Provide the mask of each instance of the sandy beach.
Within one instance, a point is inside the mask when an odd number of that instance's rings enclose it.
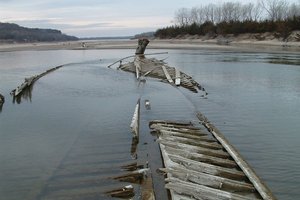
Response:
[[[246,51],[265,52],[287,52],[300,53],[300,42],[285,42],[270,40],[261,41],[241,40],[237,41],[233,41],[228,44],[222,45],[218,44],[218,41],[213,39],[209,40],[197,39],[152,39],[150,43],[147,48],[150,49],[213,49]],[[85,41],[81,40],[80,41],[64,42],[35,43],[22,43],[6,44],[4,43],[0,44],[0,52],[20,51],[49,50],[77,50],[100,49],[135,49],[137,44],[137,40],[112,40],[108,41],[104,40],[89,40]]]

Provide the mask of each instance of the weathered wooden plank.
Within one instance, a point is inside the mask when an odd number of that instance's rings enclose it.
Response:
[[[240,171],[233,169],[226,168],[205,163],[188,159],[178,155],[168,154],[169,158],[174,162],[186,167],[186,168],[202,172],[207,173],[214,175],[232,179],[237,180],[247,180],[247,178],[245,174],[241,171]]]
[[[114,190],[106,191],[105,193],[110,196],[112,197],[123,198],[130,198],[134,197],[135,193],[134,192],[133,186],[132,185],[129,185],[125,186],[123,188],[119,188]]]
[[[249,192],[253,192],[257,189],[251,184],[245,182],[233,180],[218,176],[211,175],[209,174],[187,169],[178,165],[173,167],[161,169],[160,170],[164,172],[168,173],[173,177],[177,178],[183,181],[188,181],[202,185],[208,186],[213,188],[220,189],[227,191],[235,191],[239,192],[242,191]]]
[[[181,143],[186,144],[192,145],[195,146],[199,146],[205,148],[217,150],[223,149],[223,148],[220,144],[216,143],[207,142],[203,141],[201,141],[185,138],[180,138],[168,137],[160,136],[160,139],[168,141]]]
[[[140,107],[140,99],[138,99],[138,101],[136,105],[132,120],[130,126],[131,129],[134,137],[137,138],[139,137],[139,123]]]
[[[232,157],[246,175],[260,194],[263,198],[264,199],[273,200],[271,199],[276,199],[275,197],[270,190],[262,181],[256,174],[252,168],[250,166],[242,157],[238,152],[228,141],[218,129],[208,122],[208,121],[199,111],[197,115],[197,116],[202,123],[214,136],[222,145]]]
[[[135,69],[136,75],[136,79],[139,79],[140,77],[141,66],[140,61],[140,56],[137,55],[134,60]]]
[[[186,125],[169,124],[163,123],[154,123],[152,124],[151,124],[150,128],[155,127],[153,126],[164,127],[178,129],[182,130],[191,131],[197,130],[201,130],[200,128],[192,126],[192,124]]]
[[[206,135],[199,135],[184,133],[178,131],[178,132],[166,130],[160,130],[160,134],[164,136],[167,135],[173,137],[174,137],[193,139],[201,141],[210,142],[214,142],[216,141]]]
[[[191,145],[167,141],[158,139],[157,142],[158,142],[166,146],[168,146],[179,149],[184,149],[190,152],[199,153],[216,157],[221,158],[227,159],[232,157],[228,154],[228,153],[221,150],[214,150],[200,147]]]
[[[222,167],[231,168],[236,168],[237,166],[237,165],[234,161],[227,159],[220,158],[212,156],[205,155],[203,154],[190,152],[186,150],[182,149],[178,149],[171,147],[165,146],[165,151],[166,149],[167,153],[176,155],[180,156],[196,161],[208,163],[213,165],[217,165]]]
[[[223,200],[229,200],[227,199],[234,200],[250,200],[261,199],[254,196],[249,196],[241,195],[216,189],[205,186],[192,183],[183,181],[179,179],[170,177],[172,178],[167,179],[168,182],[165,187],[168,189],[175,191],[176,193],[183,194],[193,197],[197,199],[201,199],[214,200],[218,199]]]
[[[174,83],[169,73],[164,65],[162,65],[162,68],[165,75],[168,81],[168,82],[173,84]]]
[[[175,69],[175,85],[178,86],[179,86],[181,81],[180,76],[180,72],[176,67]]]
[[[149,127],[150,127],[154,124],[156,124],[168,126],[173,126],[188,127],[192,127],[192,123],[190,122],[180,122],[176,121],[162,120],[153,120],[149,122]]]

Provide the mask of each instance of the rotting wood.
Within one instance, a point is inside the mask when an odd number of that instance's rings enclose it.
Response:
[[[222,145],[232,157],[239,166],[241,169],[247,176],[257,190],[263,198],[264,199],[276,199],[275,197],[270,190],[262,181],[256,174],[252,168],[250,166],[242,157],[238,152],[228,141],[220,131],[210,123],[204,115],[199,112],[198,111],[197,116],[198,118],[207,129],[207,130],[213,134],[213,135]]]
[[[134,194],[134,189],[132,185],[128,185],[121,188],[120,188],[104,192],[106,193],[106,194],[112,197],[114,197],[126,199],[134,197],[135,193]]]
[[[133,137],[134,137],[138,139],[139,135],[139,123],[140,107],[140,99],[138,99],[138,101],[136,105],[132,120],[130,125],[131,131],[132,129]]]
[[[226,189],[234,191],[246,191],[251,192],[255,191],[255,187],[251,184],[244,182],[234,180],[208,174],[184,168],[185,167],[177,166],[173,166],[175,167],[160,169],[160,170],[166,173],[171,173],[174,177],[184,181],[188,180],[191,182],[207,186],[218,189],[226,188]]]
[[[175,84],[176,86],[180,86],[181,78],[180,80],[181,75],[180,77],[180,72],[176,67],[175,69]]]
[[[188,169],[195,170],[206,173],[214,175],[217,175],[235,180],[247,180],[247,179],[246,175],[242,172],[235,169],[233,169],[222,167],[216,165],[210,164],[203,162],[201,162],[186,158],[182,156],[171,154],[167,155],[169,156],[170,160],[176,163],[186,167]]]
[[[11,94],[13,97],[17,97],[21,95],[25,90],[33,85],[37,80],[46,75],[49,73],[50,73],[64,66],[62,65],[55,67],[48,70],[38,75],[33,76],[28,78],[25,78],[25,81],[19,86],[15,89],[11,91]]]
[[[179,143],[166,141],[164,140],[158,139],[157,142],[158,142],[164,145],[164,146],[168,146],[179,149],[184,149],[188,151],[194,153],[198,153],[213,156],[219,158],[230,158],[230,156],[228,153],[221,150],[215,150],[204,148],[198,146],[196,147],[191,145]]]
[[[205,186],[189,182],[183,181],[179,179],[171,177],[167,179],[167,181],[166,188],[172,190],[177,192],[175,193],[187,195],[191,197],[193,197],[197,199],[201,199],[216,200],[214,199],[227,200],[229,199],[234,200],[251,200],[260,199],[253,196],[249,197],[242,195],[224,191]]]
[[[204,97],[207,93],[204,88],[191,77],[186,74],[182,72],[176,72],[176,69],[167,65],[164,61],[153,58],[149,59],[144,56],[144,50],[140,50],[142,49],[141,45],[144,41],[139,40],[139,44],[134,61],[125,64],[121,64],[118,69],[129,72],[137,74],[137,78],[143,76],[151,77],[160,79],[162,81],[168,80],[168,84],[169,83],[175,86],[175,85],[173,80],[177,81],[177,86],[181,86],[193,92],[197,93],[200,91],[204,91]],[[147,45],[143,46],[146,48]]]
[[[218,141],[213,133],[210,137],[204,136],[191,135],[179,132],[180,129],[187,130],[195,125],[189,123],[185,123],[182,128],[173,128],[177,122],[170,122],[170,125],[164,121],[155,120],[149,123],[149,127],[157,132],[158,140],[165,167],[162,171],[167,173],[166,183],[166,188],[170,190],[172,200],[184,199],[188,200],[193,199],[275,199],[275,197],[269,198],[264,198],[242,168],[229,152],[219,140]],[[222,146],[218,149],[211,148],[211,146],[207,146],[208,142],[204,143],[206,139],[215,140],[212,144]],[[210,131],[216,131],[215,127],[210,127],[206,124],[203,125]],[[208,122],[206,117],[204,121]],[[201,146],[197,144],[206,144]]]
[[[136,162],[133,163],[121,166],[121,168],[127,171],[134,171],[138,169],[142,169],[143,167],[143,165],[138,165],[138,163]]]
[[[144,177],[149,170],[149,168],[145,168],[147,169],[140,169],[130,172],[127,173],[119,176],[113,177],[113,179],[124,182],[135,183],[141,184],[141,183],[144,178]]]
[[[214,165],[223,167],[228,168],[236,168],[237,166],[237,164],[233,161],[229,159],[218,158],[213,156],[206,155],[199,153],[195,153],[187,151],[183,149],[178,149],[171,147],[165,147],[165,149],[167,152],[171,152],[175,154],[195,161],[204,162],[210,164],[214,164]]]
[[[139,39],[138,42],[138,46],[135,53],[136,55],[143,54],[144,54],[146,48],[149,43],[149,40],[145,38],[141,39]]]
[[[167,71],[165,66],[163,65],[162,64],[162,68],[165,75],[169,83],[173,84],[174,83],[168,71]]]

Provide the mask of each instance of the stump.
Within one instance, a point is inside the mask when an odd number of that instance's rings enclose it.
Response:
[[[137,55],[144,54],[146,48],[149,42],[149,40],[147,39],[139,39],[138,42],[138,46],[135,53]]]

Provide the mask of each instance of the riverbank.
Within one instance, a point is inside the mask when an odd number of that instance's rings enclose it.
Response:
[[[266,40],[258,41],[244,39],[238,40],[221,42],[217,39],[206,39],[208,40],[201,39],[186,38],[182,39],[156,39],[150,40],[150,43],[148,49],[213,49],[246,51],[265,52],[280,52],[282,53],[287,52],[300,53],[300,42],[285,42],[274,40]],[[21,51],[49,50],[76,50],[99,49],[135,49],[137,40],[112,40],[108,41],[104,40],[89,40],[85,41],[81,41],[65,42],[41,43],[28,43],[0,44],[0,52]]]

